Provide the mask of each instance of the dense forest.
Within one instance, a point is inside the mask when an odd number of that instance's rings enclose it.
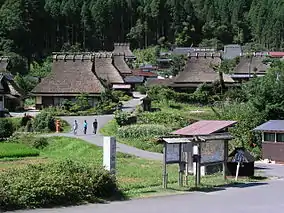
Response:
[[[130,41],[133,48],[141,48],[161,43],[168,43],[183,46],[197,45],[212,46],[233,43],[258,45],[258,48],[267,49],[284,49],[284,0],[279,0],[0,0],[0,52],[13,52],[25,57],[29,61],[37,60],[48,55],[53,51],[58,51],[70,48],[73,44],[81,50],[92,50],[111,49],[114,42],[121,42]]]

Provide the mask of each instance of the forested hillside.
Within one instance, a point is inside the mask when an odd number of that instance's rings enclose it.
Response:
[[[262,49],[284,49],[284,0],[278,0],[0,0],[0,50],[7,52],[15,52],[25,57],[29,60],[37,59],[50,54],[50,52],[60,50],[65,46],[77,44],[83,50],[90,50],[111,49],[114,42],[130,41],[134,48],[146,46],[163,42],[175,43],[182,46],[193,45],[211,45],[237,43],[241,44],[250,43],[258,44]]]

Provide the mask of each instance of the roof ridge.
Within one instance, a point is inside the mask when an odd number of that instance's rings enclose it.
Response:
[[[113,58],[113,52],[108,52],[104,51],[106,52],[101,51],[99,52],[92,53],[94,54],[92,55],[96,58]]]
[[[92,60],[93,58],[92,53],[90,52],[53,52],[52,55],[53,61],[63,60],[66,61],[71,61],[82,60],[80,61],[88,60]]]
[[[128,46],[129,48],[130,44],[129,42],[124,42],[126,43],[114,43],[114,46]]]
[[[221,53],[219,52],[211,52],[213,53],[205,52],[200,53],[196,52],[191,52],[193,53],[188,53],[188,58],[194,57],[199,58],[209,58],[212,57],[210,58],[218,57],[216,58],[221,58]]]

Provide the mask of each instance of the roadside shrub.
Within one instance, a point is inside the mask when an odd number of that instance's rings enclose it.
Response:
[[[35,117],[33,124],[34,131],[39,132],[46,132],[55,131],[55,120],[54,116],[50,113],[49,112],[43,111]]]
[[[137,125],[124,126],[119,128],[117,134],[119,137],[126,138],[147,138],[166,135],[171,131],[171,129],[163,125],[153,124],[135,124]]]
[[[7,118],[10,122],[11,120],[11,122],[13,126],[13,130],[15,131],[19,129],[20,127],[21,129],[21,122],[22,118],[18,117],[10,117],[12,118]]]
[[[147,92],[147,88],[144,86],[141,85],[137,86],[136,90],[142,94],[146,94]]]
[[[114,112],[118,108],[120,104],[119,104],[113,102],[107,101],[105,102],[99,102],[96,107],[96,112],[99,114],[110,114]]]
[[[45,164],[33,165],[29,165],[23,168],[11,169],[0,173],[0,209],[9,210],[29,208],[48,207],[63,205],[73,205],[85,202],[94,202],[100,199],[109,199],[121,198],[116,181],[112,175],[101,167],[95,167],[90,165],[69,160],[63,160]]]
[[[13,133],[14,130],[12,122],[8,119],[1,118],[0,121],[0,138],[2,139],[10,137]]]
[[[147,124],[163,124],[172,127],[177,128],[186,126],[193,122],[189,119],[185,117],[186,116],[180,113],[174,112],[160,111],[156,111],[158,112],[145,112],[138,115],[138,123]]]
[[[132,124],[136,123],[137,119],[137,117],[132,115],[131,113],[119,111],[116,111],[115,114],[115,119],[116,121],[119,126],[123,126]]]
[[[39,151],[35,149],[29,147],[23,144],[9,143],[0,143],[0,158],[9,157],[9,158],[16,157],[22,157],[33,156],[37,156],[39,155]]]
[[[14,133],[9,139],[7,142],[10,143],[19,143],[24,144],[37,149],[41,149],[47,146],[48,144],[48,139],[43,137],[37,137],[30,133]]]
[[[127,95],[125,92],[117,90],[113,90],[115,91],[112,91],[112,95],[117,99],[119,99],[119,101],[127,101],[131,99],[131,96]]]

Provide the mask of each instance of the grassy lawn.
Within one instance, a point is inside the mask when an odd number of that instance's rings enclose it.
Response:
[[[39,151],[36,149],[28,147],[27,145],[14,143],[0,143],[0,160],[1,158],[16,157],[22,157],[33,156],[37,156],[39,155]]]
[[[160,109],[160,111],[142,113],[146,115],[143,120],[148,120],[152,124],[159,124],[167,126],[173,125],[173,123],[170,116],[174,115],[173,118],[176,117],[175,122],[185,120],[191,121],[194,120],[216,119],[214,113],[210,107],[206,106],[188,105],[190,104],[176,103],[171,101],[164,103],[154,101],[152,105],[153,109]],[[115,136],[120,143],[123,143],[140,149],[149,151],[162,153],[162,145],[157,143],[155,138],[132,137],[126,138],[119,137],[117,133],[119,127],[114,120],[104,126],[100,131],[103,135]],[[176,125],[179,126],[172,129],[177,129],[187,126],[183,124],[182,126]],[[138,123],[142,123],[141,122],[138,117]]]
[[[180,188],[177,186],[178,174],[178,167],[175,165],[168,166],[168,172],[169,190],[162,190],[162,162],[137,158],[126,154],[118,153],[117,158],[117,177],[120,188],[130,197],[140,197],[149,196],[155,194],[162,194],[182,192],[191,190],[194,185],[194,178],[190,177],[188,186]],[[103,152],[101,148],[78,139],[62,137],[53,137],[49,139],[49,145],[41,151],[39,157],[14,159],[4,159],[0,160],[0,171],[10,168],[20,167],[29,164],[42,163],[57,159],[69,158],[70,159],[78,160],[87,164],[102,165]],[[220,173],[212,176],[202,177],[202,184],[200,189],[206,189],[221,185],[232,183],[232,180],[223,181]],[[248,179],[242,179],[241,181],[245,182],[252,181]]]

